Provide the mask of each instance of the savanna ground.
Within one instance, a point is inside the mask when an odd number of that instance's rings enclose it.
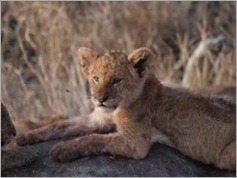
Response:
[[[154,52],[156,61],[156,74],[159,79],[166,82],[171,82],[192,89],[200,89],[219,86],[227,87],[236,85],[236,2],[1,2],[1,99],[8,107],[15,119],[33,120],[53,114],[66,115],[71,117],[90,111],[90,105],[86,82],[80,72],[77,50],[79,47],[86,46],[100,52],[104,52],[113,49],[118,49],[130,52],[139,47],[148,47]]]

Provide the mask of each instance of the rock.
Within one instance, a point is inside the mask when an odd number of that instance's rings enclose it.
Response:
[[[12,168],[17,167],[21,167],[21,166],[30,164],[37,158],[37,154],[34,147],[32,146],[28,146],[24,147],[15,147],[10,149],[4,150],[6,149],[2,148],[1,153],[1,170],[9,169]]]
[[[37,151],[37,158],[30,165],[9,169],[1,172],[3,177],[36,177],[49,177],[53,176],[62,177],[60,176],[69,177],[88,177],[86,176],[94,177],[107,176],[112,177],[116,176],[137,177],[143,176],[144,177],[148,176],[150,177],[154,176],[159,177],[159,176],[166,177],[177,176],[181,177],[194,176],[192,177],[200,176],[207,177],[211,176],[232,177],[236,177],[236,171],[221,170],[211,165],[206,165],[196,161],[192,160],[180,153],[176,150],[165,145],[157,143],[152,146],[148,155],[144,160],[134,160],[118,156],[114,157],[107,155],[85,157],[66,163],[53,162],[48,153],[52,145],[58,141],[50,141],[31,146]]]

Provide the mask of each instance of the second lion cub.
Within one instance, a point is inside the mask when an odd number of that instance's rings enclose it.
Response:
[[[19,145],[34,144],[39,142],[66,136],[81,136],[74,139],[60,142],[54,145],[50,151],[50,155],[54,160],[64,162],[84,156],[91,155],[106,154],[126,156],[130,158],[139,159],[146,157],[153,142],[161,142],[175,148],[184,154],[194,159],[208,164],[211,163],[220,168],[229,169],[236,169],[236,120],[235,103],[221,98],[213,98],[192,94],[187,91],[176,89],[171,89],[162,85],[155,77],[152,70],[153,56],[152,52],[146,48],[140,48],[127,55],[120,51],[111,51],[100,56],[94,51],[88,48],[83,47],[78,50],[82,72],[89,82],[92,101],[95,107],[94,111],[90,115],[80,116],[71,120],[62,121],[45,126],[22,135],[17,140]]]

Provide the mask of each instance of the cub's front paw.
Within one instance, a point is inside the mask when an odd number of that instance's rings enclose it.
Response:
[[[33,144],[35,143],[35,142],[31,135],[27,134],[24,134],[17,136],[16,140],[17,144],[17,145],[22,146]]]
[[[76,158],[76,156],[73,152],[63,140],[62,142],[60,142],[54,145],[53,146],[51,149],[49,155],[50,153],[51,158],[55,161],[62,162],[67,162],[71,160]]]

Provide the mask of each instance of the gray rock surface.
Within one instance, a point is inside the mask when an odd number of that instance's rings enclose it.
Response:
[[[177,176],[181,177],[190,176],[214,176],[227,177],[236,176],[236,171],[230,171],[218,169],[211,165],[205,165],[201,163],[195,161],[188,158],[177,151],[167,146],[159,144],[158,143],[153,145],[148,155],[145,159],[141,160],[135,160],[122,157],[118,156],[114,157],[114,158],[108,155],[84,157],[67,163],[61,163],[55,162],[50,158],[48,153],[52,145],[58,141],[51,141],[49,142],[41,143],[30,147],[37,153],[37,158],[34,162],[29,165],[16,168],[9,169],[1,172],[2,176],[7,177],[29,177],[27,176],[34,177],[47,177],[55,176],[60,177],[60,176],[69,177],[76,177],[83,176],[81,177],[94,176],[110,176],[108,177],[116,176],[137,177],[144,176],[142,177],[148,176],[152,177],[153,176],[159,177],[160,176],[164,177]]]

